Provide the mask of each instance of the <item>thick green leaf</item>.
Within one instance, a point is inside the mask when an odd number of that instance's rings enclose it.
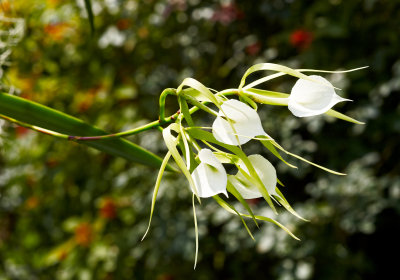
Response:
[[[4,93],[0,93],[0,114],[28,124],[36,126],[60,133],[69,135],[90,136],[102,135],[107,134],[105,131],[85,123],[81,120],[56,110],[50,108],[32,101]],[[133,143],[121,138],[111,138],[102,140],[90,141],[83,141],[79,142],[107,153],[124,158],[128,160],[157,168],[161,166],[162,159],[141,147]],[[172,170],[169,166],[167,169]]]

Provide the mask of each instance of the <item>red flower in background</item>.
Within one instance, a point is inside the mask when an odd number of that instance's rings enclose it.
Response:
[[[59,41],[63,39],[70,33],[72,29],[70,24],[63,22],[59,22],[57,23],[51,23],[44,26],[44,32],[49,35],[49,37],[55,41]]]
[[[38,197],[36,196],[32,196],[28,198],[25,203],[26,207],[28,210],[32,210],[38,207],[40,202]]]
[[[211,19],[213,21],[218,22],[224,25],[227,25],[236,20],[239,19],[243,18],[244,14],[236,5],[235,3],[228,3],[230,4],[223,5],[219,8],[215,10],[213,15]]]
[[[261,48],[261,44],[260,42],[256,42],[256,43],[251,44],[247,46],[246,46],[245,50],[247,54],[252,55],[256,55],[260,52]]]
[[[24,136],[29,132],[30,132],[30,129],[29,129],[25,127],[20,126],[16,126],[15,129],[16,137],[19,138],[23,137]]]
[[[132,24],[131,20],[126,18],[122,18],[117,21],[116,25],[119,30],[125,30],[130,28]]]
[[[262,202],[262,199],[260,198],[256,198],[252,199],[246,199],[246,200],[249,205],[253,205],[253,206],[257,205]]]
[[[48,168],[52,168],[56,167],[59,163],[59,161],[55,158],[51,158],[49,159],[45,162],[45,163]]]
[[[85,222],[84,222],[80,224],[79,224],[75,230],[75,237],[74,237],[77,244],[81,246],[86,247],[90,244],[93,238],[92,228],[90,224]]]
[[[108,198],[101,203],[100,211],[100,216],[106,219],[112,219],[116,217],[116,208],[117,208],[115,203],[112,199]]]
[[[293,31],[290,36],[290,41],[291,45],[297,48],[302,49],[307,49],[311,44],[313,40],[313,33],[309,31],[303,29],[299,29],[294,31]]]

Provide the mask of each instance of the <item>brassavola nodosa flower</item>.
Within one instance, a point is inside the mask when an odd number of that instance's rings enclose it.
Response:
[[[225,169],[221,163],[209,149],[201,149],[198,155],[200,163],[194,170],[191,175],[192,175],[195,186],[197,190],[198,196],[204,198],[211,197],[220,193],[224,194],[228,197],[226,189],[227,183],[227,175]]]
[[[270,162],[262,156],[258,154],[248,156],[248,158],[267,191],[270,196],[274,195],[278,195],[275,189],[276,188],[277,180],[276,170]],[[250,199],[262,197],[261,193],[254,183],[250,182],[249,178],[249,173],[248,169],[244,163],[240,161],[239,166],[241,170],[234,176],[229,174],[229,181],[242,196],[245,199]],[[242,173],[246,171],[247,176]]]
[[[337,95],[331,83],[319,76],[307,76],[299,71],[275,64],[267,63],[253,66],[245,73],[238,89],[229,89],[221,91],[213,91],[192,78],[185,79],[176,91],[165,91],[160,98],[160,118],[159,123],[165,124],[173,122],[163,130],[163,136],[169,151],[163,161],[154,190],[149,225],[153,211],[161,179],[170,157],[174,159],[179,168],[189,181],[190,188],[193,193],[192,198],[196,237],[196,256],[198,248],[197,222],[195,207],[195,199],[212,197],[222,208],[240,217],[251,237],[253,237],[243,218],[252,218],[257,225],[257,220],[269,221],[282,228],[293,237],[297,239],[291,232],[280,223],[269,217],[254,215],[246,200],[256,198],[263,197],[276,215],[277,213],[274,202],[283,207],[298,218],[303,219],[290,205],[277,187],[278,181],[276,171],[270,162],[259,154],[247,156],[239,145],[247,143],[252,139],[258,140],[275,156],[292,168],[296,168],[282,157],[279,152],[283,152],[329,172],[339,175],[346,175],[331,170],[311,162],[284,149],[264,131],[260,118],[255,109],[257,103],[289,107],[293,114],[300,117],[311,116],[325,113],[344,120],[356,123],[360,122],[330,109],[339,102],[347,100]],[[291,75],[299,78],[290,94],[254,88],[259,84],[283,75]],[[196,126],[191,115],[200,110],[217,117],[212,125],[212,133],[208,132],[209,126]],[[170,117],[164,118],[165,95],[177,95],[180,108],[178,112]],[[245,87],[245,78],[252,73],[261,70],[270,70],[279,72],[254,81]],[[229,202],[224,200],[219,194],[227,194],[228,190],[246,209],[248,214],[242,212]],[[223,164],[235,164],[239,170],[236,175],[227,175]],[[236,95],[247,103],[234,99],[228,100],[226,96]],[[209,104],[218,107],[219,113],[208,107]],[[205,145],[211,149],[202,149],[200,145]],[[188,103],[194,106],[189,108]]]
[[[217,140],[223,143],[233,145],[238,145],[245,144],[253,138],[261,135],[268,136],[263,129],[260,118],[255,110],[246,104],[235,99],[231,99],[222,103],[219,113],[212,126],[212,133]]]
[[[316,81],[316,82],[303,79],[299,79],[292,88],[290,96],[288,98],[288,108],[296,117],[305,117],[318,115],[326,112],[336,104],[343,101],[351,101],[351,100],[343,98],[337,95],[334,88],[330,82],[324,78],[317,75],[311,75],[310,78]]]

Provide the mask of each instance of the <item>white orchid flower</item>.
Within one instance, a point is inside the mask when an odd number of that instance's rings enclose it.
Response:
[[[275,189],[277,182],[277,178],[276,171],[274,167],[269,161],[259,154],[251,155],[248,158],[256,172],[258,176],[259,176],[269,195],[278,195]],[[251,183],[240,170],[235,176],[231,175],[229,176],[229,180],[236,189],[242,196],[245,199],[250,199],[262,197],[261,193],[255,184]],[[249,172],[245,164],[242,162],[238,165],[243,171],[249,174]]]
[[[199,197],[205,198],[213,196],[219,193],[223,193],[228,197],[226,188],[227,184],[227,175],[225,169],[221,163],[212,152],[211,150],[207,149],[201,149],[198,155],[200,160],[200,163],[191,174]]]
[[[212,126],[212,133],[217,140],[226,144],[235,145],[239,145],[244,144],[251,140],[254,137],[262,135],[268,136],[263,129],[260,118],[254,109],[244,103],[237,100],[231,99],[223,103],[217,117]],[[226,118],[230,119],[231,121],[226,120]]]
[[[305,117],[318,115],[326,112],[336,104],[343,101],[351,101],[351,100],[343,98],[337,95],[331,83],[323,77],[315,75],[308,76],[316,81],[320,82],[318,83],[303,79],[299,79],[292,88],[291,93],[288,99],[288,108],[296,117]]]

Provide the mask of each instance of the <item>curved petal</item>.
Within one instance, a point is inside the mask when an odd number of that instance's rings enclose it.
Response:
[[[229,175],[228,174],[228,179],[230,182],[235,188],[242,196],[245,199],[252,199],[262,197],[261,193],[259,191],[255,185],[250,183],[247,179],[246,181],[239,180],[237,176]]]
[[[248,157],[249,160],[253,166],[257,174],[260,178],[268,192],[270,196],[273,195],[279,196],[275,190],[277,182],[277,178],[276,171],[273,165],[266,159],[259,154],[255,154]],[[239,181],[248,182],[248,186],[252,185],[245,177],[240,170],[236,175]],[[248,169],[244,163],[239,163],[239,165],[244,171],[248,173]],[[263,195],[255,188],[254,190],[257,190],[258,194],[257,198]],[[249,189],[253,192],[253,188]],[[238,189],[239,193],[241,191]],[[241,185],[245,186],[244,184]]]
[[[311,81],[300,79],[296,82],[292,89],[289,97],[288,106],[289,110],[297,117],[304,117],[318,115],[324,113],[330,109],[339,102],[345,101],[349,100],[341,97],[336,94],[334,89],[330,82],[324,78],[316,75],[312,75],[309,77],[322,83],[316,83]]]
[[[220,170],[225,170],[222,164],[221,163],[213,153],[210,149],[201,149],[198,155],[201,163],[205,163],[214,167]]]
[[[222,193],[228,196],[226,189],[227,181],[227,175],[225,170],[223,166],[214,155],[211,150],[207,149],[202,149],[199,153],[199,157],[201,162],[195,169],[191,174],[199,196],[204,198],[213,196],[219,193]]]
[[[232,99],[223,103],[217,117],[213,124],[213,135],[217,140],[226,144],[235,145],[239,145],[244,144],[251,140],[253,137],[266,134],[262,127],[261,121],[256,111],[252,108],[244,103],[237,100]],[[231,119],[231,125],[225,118]]]
[[[212,132],[215,138],[219,141],[226,144],[233,145],[241,145],[246,143],[251,140],[251,137],[245,137],[240,133],[241,131],[237,129],[237,125],[233,124],[234,129],[235,127],[236,133],[233,130],[230,124],[225,120],[221,117],[217,117],[214,122],[212,126]],[[236,134],[238,134],[237,136],[236,138]]]

